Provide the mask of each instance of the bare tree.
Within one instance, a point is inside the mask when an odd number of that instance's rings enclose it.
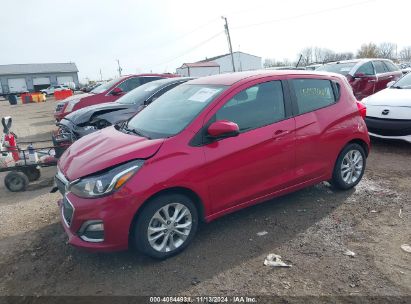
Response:
[[[408,47],[404,47],[400,52],[400,57],[402,61],[411,61],[411,46],[406,46]]]
[[[313,61],[313,48],[311,47],[306,47],[301,51],[301,55],[303,56],[300,63],[301,66],[305,66],[311,64]]]
[[[371,42],[367,44],[362,44],[360,49],[358,50],[356,58],[375,58],[379,56],[378,48],[377,45]]]
[[[393,59],[396,57],[396,52],[397,46],[395,43],[385,42],[378,45],[378,57],[382,58]]]

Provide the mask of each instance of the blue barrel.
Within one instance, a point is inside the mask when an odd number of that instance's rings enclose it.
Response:
[[[8,98],[10,105],[16,105],[17,103],[17,96],[15,94],[12,94],[8,95]]]

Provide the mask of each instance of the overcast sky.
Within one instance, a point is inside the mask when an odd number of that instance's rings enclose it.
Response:
[[[264,0],[209,0],[205,1],[193,0],[71,0],[1,0],[0,37],[1,41],[0,64],[56,62],[75,62],[80,72],[80,79],[100,79],[100,68],[104,79],[116,76],[117,60],[119,58],[124,74],[144,72],[172,72],[183,63],[196,61],[229,52],[224,32],[222,14],[228,18],[234,52],[238,50],[266,58],[295,60],[302,48],[309,46],[325,47],[339,52],[351,51],[355,53],[362,43],[373,42],[393,42],[398,44],[398,51],[404,46],[411,45],[411,38],[409,21],[411,5],[409,0],[338,0],[290,0],[284,1]]]

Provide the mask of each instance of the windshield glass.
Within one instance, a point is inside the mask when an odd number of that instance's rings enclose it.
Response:
[[[100,85],[92,90],[90,93],[97,94],[101,93],[107,90],[113,86],[123,78],[117,78]]]
[[[147,83],[140,86],[134,89],[122,97],[117,100],[116,102],[122,104],[142,104],[145,100],[158,91],[159,87],[168,82],[169,82],[168,78],[167,80],[160,80]]]
[[[349,62],[347,63],[336,63],[326,64],[317,68],[316,71],[322,71],[338,73],[343,75],[346,76],[357,63],[358,62]]]
[[[197,85],[183,84],[167,92],[152,103],[145,109],[129,121],[127,127],[148,135],[151,138],[163,138],[175,135],[182,131],[206,106],[216,98],[227,86],[203,85]]]
[[[395,83],[392,87],[395,88],[404,88],[411,89],[411,73],[408,73],[405,75]]]

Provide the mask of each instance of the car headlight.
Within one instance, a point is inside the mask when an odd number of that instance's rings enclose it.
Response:
[[[68,103],[64,111],[65,112],[71,112],[76,104],[81,100],[79,99],[73,99],[69,101],[68,102]]]
[[[112,168],[102,173],[82,178],[78,181],[71,184],[68,190],[74,194],[80,197],[85,198],[93,198],[107,195],[120,189],[142,166],[145,160],[135,160]]]

